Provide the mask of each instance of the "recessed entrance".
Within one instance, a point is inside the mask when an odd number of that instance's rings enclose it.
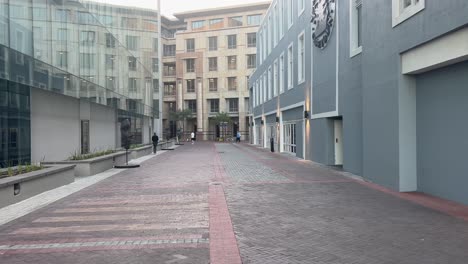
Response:
[[[342,138],[343,132],[343,124],[342,120],[334,120],[334,139],[335,165],[343,165],[343,136]]]

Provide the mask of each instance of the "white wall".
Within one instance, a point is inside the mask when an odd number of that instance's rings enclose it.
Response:
[[[33,162],[41,161],[43,158],[47,161],[56,161],[68,159],[75,152],[80,152],[81,148],[81,120],[90,120],[90,151],[112,149],[116,149],[117,129],[117,121],[115,109],[66,96],[61,95],[33,88],[31,92],[31,153]]]
[[[116,113],[115,109],[100,105],[92,103],[90,103],[90,151],[95,151],[111,149],[115,149],[116,140],[116,136],[117,122]]]
[[[32,162],[36,162],[40,161],[44,158],[48,161],[64,160],[70,156],[75,151],[80,150],[80,121],[79,100],[70,97],[57,94],[33,88],[31,92],[31,154]]]

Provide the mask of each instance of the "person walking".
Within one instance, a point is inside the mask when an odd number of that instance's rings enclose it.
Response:
[[[157,151],[157,147],[159,139],[159,138],[155,132],[154,135],[152,137],[153,148],[153,152],[155,155]]]
[[[195,133],[193,132],[191,132],[191,143],[194,144],[195,140]]]
[[[240,143],[241,137],[241,133],[238,131],[236,135],[236,143]]]

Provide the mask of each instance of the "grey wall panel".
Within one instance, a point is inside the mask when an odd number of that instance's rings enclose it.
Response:
[[[258,107],[254,109],[253,113],[254,117],[261,115],[263,112],[262,107]]]
[[[302,106],[293,109],[287,110],[282,112],[282,118],[283,122],[298,120],[302,120],[304,117],[304,111]]]
[[[319,119],[311,120],[310,138],[311,140],[310,156],[313,161],[324,164],[329,165],[334,164],[334,138],[333,121],[325,118],[323,119]]]
[[[313,114],[317,114],[333,111],[336,109],[336,85],[337,55],[336,51],[337,49],[337,28],[335,23],[333,31],[327,46],[323,49],[320,49],[312,45],[313,70],[312,88],[313,92],[312,99]]]
[[[90,150],[92,151],[96,150],[115,149],[116,137],[117,122],[116,117],[116,110],[105,106],[96,104],[94,103],[90,103],[91,114],[90,118]]]
[[[304,135],[303,127],[304,121],[300,121],[296,123],[296,156],[302,158],[304,158]]]
[[[423,74],[417,78],[417,143],[418,165],[418,190],[463,203],[468,205],[468,178],[467,173],[468,165],[466,161],[468,145],[468,122],[466,122],[466,113],[468,113],[468,61],[459,64]]]
[[[266,124],[272,124],[276,123],[276,114],[274,114],[266,116],[265,120],[266,122]]]
[[[264,104],[264,113],[268,113],[272,111],[276,111],[278,109],[277,98],[275,98],[269,101]]]
[[[74,98],[33,88],[31,90],[31,156],[32,162],[38,162],[44,159],[47,161],[59,161],[67,159],[75,152],[80,152],[80,123],[79,100]]]

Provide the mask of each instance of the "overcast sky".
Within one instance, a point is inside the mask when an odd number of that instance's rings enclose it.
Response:
[[[247,4],[247,3],[266,2],[270,0],[161,0],[162,15],[170,16],[175,13],[200,9],[213,8],[232,5]],[[157,9],[157,0],[98,0],[98,2],[102,2],[121,5],[128,5],[145,8]]]

